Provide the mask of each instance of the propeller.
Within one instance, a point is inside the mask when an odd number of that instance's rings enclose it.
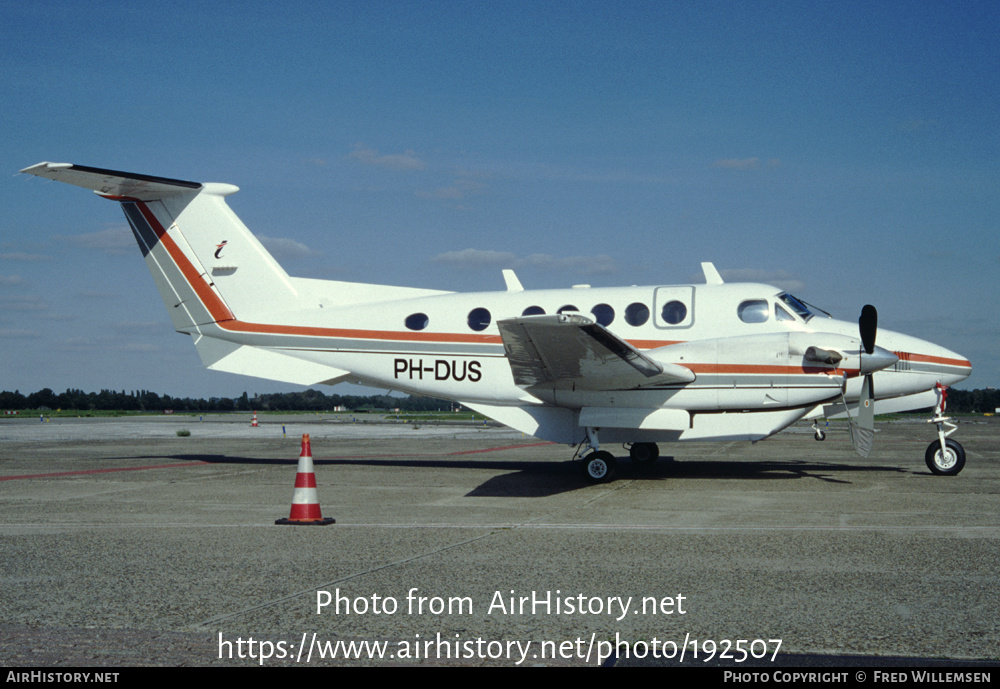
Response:
[[[863,457],[867,458],[871,451],[874,438],[874,404],[875,396],[872,372],[865,373],[860,396],[856,428],[852,425],[852,440],[856,451]],[[870,304],[863,307],[859,321],[859,331],[863,348],[859,352],[859,367],[861,372],[869,370],[873,362],[869,361],[869,366],[865,365],[865,354],[872,355],[875,351],[875,344],[877,332],[877,309]]]
[[[864,349],[867,354],[872,354],[874,350],[877,331],[877,322],[878,318],[876,308],[872,305],[868,304],[863,307],[859,321],[859,329],[862,342]]]

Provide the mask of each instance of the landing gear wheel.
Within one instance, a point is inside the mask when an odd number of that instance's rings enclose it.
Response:
[[[925,453],[925,461],[932,474],[949,476],[956,475],[963,469],[965,462],[965,453],[963,448],[956,440],[948,439],[945,442],[945,450],[942,454],[940,441],[936,440],[929,445]]]
[[[826,438],[826,432],[820,429],[816,429],[815,434],[815,441],[824,441]]]
[[[612,480],[616,472],[617,463],[614,457],[609,452],[601,451],[595,451],[583,458],[582,465],[584,477],[590,482],[595,483],[607,482]]]
[[[635,443],[631,445],[629,452],[631,460],[640,464],[649,464],[655,462],[659,457],[659,451],[656,443]]]

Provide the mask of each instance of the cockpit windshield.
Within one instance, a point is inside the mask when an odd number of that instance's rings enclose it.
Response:
[[[801,301],[795,297],[786,293],[778,294],[778,298],[794,311],[795,313],[805,321],[809,321],[814,315],[812,311]]]

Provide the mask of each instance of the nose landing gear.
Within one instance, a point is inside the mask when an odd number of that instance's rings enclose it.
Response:
[[[938,438],[929,445],[925,453],[925,462],[932,474],[950,476],[956,475],[963,469],[965,462],[965,453],[961,444],[954,440],[948,438],[957,428],[956,424],[952,423],[950,417],[943,416],[947,397],[946,388],[939,383],[937,389],[939,402],[935,409],[935,416],[927,422],[936,424]],[[947,426],[949,430],[943,430]]]

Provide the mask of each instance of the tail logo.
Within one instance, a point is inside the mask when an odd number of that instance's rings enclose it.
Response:
[[[219,244],[218,243],[217,248],[214,254],[215,258],[217,259],[221,258],[221,253],[223,249],[227,244],[229,240],[224,240]]]

